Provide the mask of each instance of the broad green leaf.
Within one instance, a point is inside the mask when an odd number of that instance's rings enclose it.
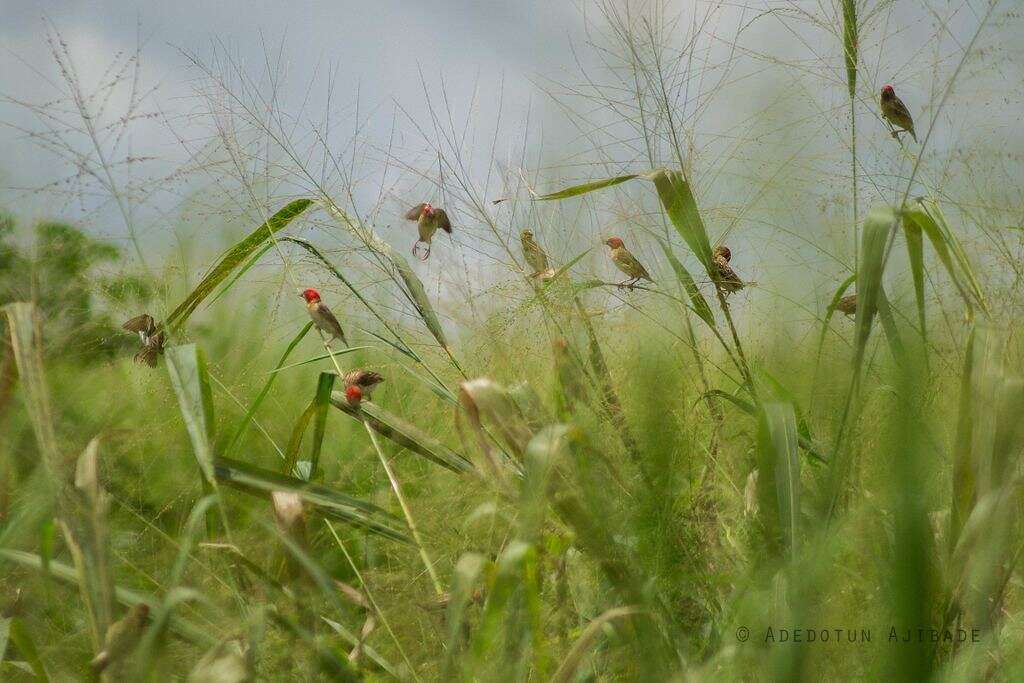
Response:
[[[667,242],[659,240],[660,245],[666,257],[673,269],[680,284],[688,296],[697,315],[712,328],[716,326],[715,318],[706,300],[698,288],[690,273],[674,254]]]
[[[577,196],[623,183],[642,176],[639,174],[630,174],[586,183],[569,187],[558,191],[536,197],[538,201],[559,200]]]
[[[267,496],[276,491],[296,492],[317,513],[367,530],[383,537],[402,542],[410,542],[406,536],[374,518],[379,516],[389,523],[398,519],[375,505],[352,497],[330,488],[293,477],[287,476],[242,462],[218,457],[215,462],[216,476],[221,483],[257,496]]]
[[[16,645],[21,655],[31,668],[37,680],[46,682],[50,679],[41,659],[33,638],[20,619],[11,619],[9,623],[8,632],[10,640]]]
[[[370,401],[363,400],[357,408],[350,405],[342,392],[332,392],[331,403],[337,408],[359,421],[365,419],[372,429],[386,438],[426,458],[455,472],[466,472],[473,469],[473,465],[465,458],[413,425],[392,414]]]
[[[653,173],[650,177],[654,183],[663,207],[671,222],[712,278],[716,277],[713,267],[711,245],[690,185],[679,171],[663,169]]]
[[[707,400],[711,397],[715,397],[724,399],[731,403],[746,414],[752,417],[757,417],[757,409],[755,405],[738,397],[733,394],[720,390],[714,389],[702,395],[699,400]],[[798,431],[797,437],[799,446],[803,449],[815,460],[822,463],[827,462],[828,458],[817,451],[813,444]]]
[[[894,211],[889,207],[877,207],[870,212],[866,219],[862,230],[859,261],[859,271],[857,279],[858,297],[856,316],[856,340],[854,364],[857,372],[860,370],[877,309],[881,291],[886,244],[897,217]]]
[[[298,459],[302,439],[308,426],[311,421],[316,410],[315,402],[311,401],[302,412],[293,427],[285,452],[282,467],[282,472],[288,476],[294,476],[296,473],[296,466]]]
[[[290,342],[270,375],[261,390],[247,410],[223,452],[228,457],[232,457],[242,437],[253,419],[256,412],[268,394],[276,378],[276,374],[281,368],[294,349],[314,325],[310,320]]]
[[[196,307],[249,256],[268,241],[278,232],[286,227],[314,202],[310,199],[297,199],[287,204],[245,238],[233,246],[183,301],[172,312],[166,319],[166,326],[176,328],[184,324]]]
[[[0,662],[3,662],[5,655],[9,638],[10,627],[12,620],[11,618],[0,618]]]
[[[800,502],[800,470],[797,450],[798,440],[795,414],[790,404],[772,402],[764,404],[759,421],[759,492],[761,496],[761,510],[777,509],[779,530],[792,558],[796,556],[800,541],[799,526]],[[773,492],[775,500],[772,507],[770,499]],[[774,524],[765,524],[766,528],[776,528]]]
[[[332,392],[337,375],[333,373],[323,373],[319,376],[317,389],[313,404],[315,408],[315,416],[313,442],[311,446],[309,478],[317,478],[322,447],[326,426],[327,414]]]
[[[222,286],[218,292],[211,297],[207,304],[207,308],[225,295],[238,281],[247,272],[270,250],[274,247],[274,242],[269,241],[253,255],[249,259],[242,267],[237,270],[231,278]]]
[[[924,268],[922,231],[919,225],[913,220],[903,220],[903,227],[914,286],[920,332],[926,344],[927,338],[925,305],[924,294],[924,278],[925,272]]]
[[[191,441],[194,456],[205,481],[215,487],[212,445],[213,441],[214,419],[212,396],[206,364],[202,354],[195,344],[188,344],[171,347],[166,350],[167,365],[172,385],[178,400],[179,408]]]
[[[958,406],[957,427],[953,447],[952,486],[952,499],[950,509],[950,541],[948,545],[951,549],[957,544],[964,525],[968,518],[975,503],[976,493],[975,475],[971,449],[973,438],[973,394],[972,389],[974,370],[977,327],[972,326],[967,342],[960,384],[960,392]]]

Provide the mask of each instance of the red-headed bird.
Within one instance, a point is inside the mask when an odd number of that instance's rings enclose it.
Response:
[[[385,380],[379,373],[360,369],[349,371],[344,377],[344,383],[346,390],[350,387],[356,387],[361,391],[361,396],[369,399],[376,386]]]
[[[622,240],[617,237],[610,237],[604,243],[611,249],[610,257],[617,268],[630,278],[626,281],[619,283],[619,287],[632,287],[641,280],[653,281],[644,266],[625,248]]]
[[[346,402],[353,407],[359,407],[363,397],[363,393],[358,385],[351,385],[346,388],[345,392]]]
[[[302,292],[301,296],[306,302],[308,312],[316,327],[324,333],[329,335],[328,344],[335,339],[340,339],[345,346],[349,346],[342,327],[332,312],[322,301],[319,293],[316,289],[308,288]]]
[[[414,243],[412,253],[423,261],[429,259],[431,242],[434,235],[439,228],[451,235],[452,228],[449,218],[443,209],[434,207],[429,203],[420,203],[408,211],[405,215],[405,219],[417,222],[419,240]],[[425,245],[422,255],[418,254],[418,248],[421,244]]]
[[[893,136],[898,138],[898,132],[909,132],[916,144],[917,140],[912,117],[906,105],[896,96],[893,86],[887,84],[881,89],[880,105],[882,116],[894,126]]]

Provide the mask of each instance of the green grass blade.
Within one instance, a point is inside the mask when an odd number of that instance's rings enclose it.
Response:
[[[315,415],[313,441],[311,445],[310,465],[310,478],[317,479],[319,464],[325,432],[328,409],[332,392],[337,375],[329,372],[322,372],[319,377],[316,394],[314,399]]]
[[[699,400],[707,400],[713,397],[721,398],[731,403],[740,410],[751,417],[757,417],[757,407],[752,403],[744,400],[730,393],[716,389],[705,393],[701,396]],[[797,437],[799,446],[814,460],[823,463],[828,461],[828,457],[819,452],[808,438],[800,434],[798,429]]]
[[[605,179],[581,184],[543,195],[537,196],[536,199],[540,201],[559,200],[582,195],[591,192],[620,184],[642,176],[639,174],[628,174]]]
[[[268,394],[276,378],[276,372],[281,369],[284,363],[292,352],[313,326],[310,320],[290,342],[276,365],[274,370],[267,379],[262,388],[247,410],[245,415],[239,423],[226,447],[220,451],[228,457],[233,457],[242,437],[252,422],[256,412]]]
[[[903,227],[914,286],[920,332],[926,344],[927,338],[925,305],[924,294],[924,278],[925,272],[924,267],[922,230],[916,222],[911,220],[903,220]]]
[[[711,327],[716,327],[715,319],[710,307],[691,275],[675,255],[667,242],[659,239],[658,241],[680,284],[692,303],[693,309],[701,319]]]
[[[800,508],[800,463],[797,450],[798,440],[795,412],[790,404],[770,402],[764,404],[759,427],[759,457],[761,509],[769,517],[774,517],[767,511],[775,509],[778,523],[773,519],[765,525],[766,529],[779,529],[784,545],[789,551],[791,558],[795,558],[800,542],[799,520]],[[774,495],[774,506],[770,499]]]
[[[856,0],[842,0],[844,58],[846,70],[848,93],[851,102],[855,100],[857,79],[858,47],[858,29],[856,5]]]
[[[690,185],[679,171],[663,169],[655,172],[650,176],[657,190],[660,201],[671,222],[712,278],[714,280],[711,245]]]
[[[48,682],[50,678],[40,657],[33,638],[20,619],[12,619],[9,623],[9,637],[18,649],[21,655],[31,668],[37,680]]]
[[[861,241],[859,263],[860,268],[857,279],[858,291],[856,318],[855,355],[854,364],[856,373],[860,370],[878,306],[882,284],[886,243],[894,223],[897,219],[895,212],[890,207],[877,207],[870,212],[863,226]]]
[[[296,470],[301,442],[306,430],[316,411],[316,406],[314,402],[310,402],[300,415],[293,427],[285,452],[282,467],[282,472],[288,476],[295,476],[299,474]],[[312,469],[309,474],[312,475]]]
[[[202,354],[195,344],[187,344],[168,348],[166,352],[167,364],[172,386],[178,399],[179,408],[191,441],[195,458],[204,481],[215,487],[212,445],[213,441],[214,419],[212,396],[206,364]]]
[[[355,526],[363,528],[372,533],[394,541],[411,542],[406,536],[373,517],[381,517],[390,523],[398,519],[379,507],[324,486],[281,474],[236,460],[217,458],[215,462],[216,476],[221,483],[253,495],[266,496],[275,491],[295,492],[319,514]]]
[[[466,610],[472,599],[475,585],[479,582],[487,563],[484,557],[478,553],[469,552],[462,555],[456,563],[450,597],[446,612],[447,637],[443,680],[458,680],[456,673],[456,661],[464,647],[463,627],[466,617]]]
[[[180,327],[202,301],[244,261],[256,250],[273,238],[273,235],[286,227],[314,202],[310,199],[297,199],[287,204],[245,238],[233,246],[193,290],[172,312],[166,319],[167,327]]]
[[[363,400],[358,408],[349,405],[343,393],[334,391],[330,402],[337,408],[359,421],[365,419],[372,429],[386,438],[446,468],[458,473],[471,471],[474,467],[468,460],[418,428],[369,401]]]
[[[976,495],[974,467],[971,455],[971,444],[973,440],[973,400],[972,385],[977,327],[972,327],[966,345],[965,358],[961,376],[957,423],[957,427],[953,447],[952,495],[950,510],[950,527],[948,548],[952,549],[956,546],[963,528],[975,503]]]
[[[269,241],[253,255],[249,259],[242,267],[238,269],[226,283],[211,297],[207,303],[207,308],[222,297],[270,250],[274,247],[274,242]]]
[[[356,351],[362,350],[373,349],[373,346],[354,346],[336,350],[287,365],[277,367],[272,371],[266,374],[273,375],[282,371],[302,366],[336,357],[343,356]]]

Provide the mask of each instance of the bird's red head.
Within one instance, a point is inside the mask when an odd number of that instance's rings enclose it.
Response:
[[[311,303],[316,301],[320,301],[321,298],[319,293],[316,289],[308,288],[302,292],[301,296],[304,298],[307,303]]]
[[[623,241],[618,237],[609,237],[605,242],[606,245],[614,249],[623,247]]]
[[[359,405],[363,397],[363,393],[360,387],[354,384],[347,387],[345,393],[347,402],[353,406]]]
[[[432,216],[434,212],[434,207],[429,203],[424,203],[421,213],[426,216]]]
[[[894,96],[895,95],[893,86],[888,84],[882,88],[882,95],[888,97]]]

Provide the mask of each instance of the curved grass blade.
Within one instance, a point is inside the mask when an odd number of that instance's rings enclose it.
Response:
[[[578,262],[585,256],[591,252],[593,248],[588,248],[558,268],[550,277],[545,279],[544,286],[545,288],[549,287],[554,282],[567,272]]]
[[[885,250],[888,237],[897,217],[896,213],[889,207],[876,207],[868,215],[863,226],[861,241],[859,264],[856,321],[856,339],[854,365],[855,373],[859,373],[864,357],[881,293]]]
[[[166,326],[176,328],[181,326],[201,302],[213,291],[215,287],[229,276],[233,270],[276,233],[288,226],[291,221],[301,214],[314,202],[310,199],[296,199],[284,206],[249,235],[231,248],[183,301],[172,312],[166,319]]]
[[[759,468],[760,472],[759,489],[762,511],[777,510],[777,523],[769,518],[764,525],[766,529],[779,529],[784,545],[788,548],[791,558],[795,559],[799,547],[800,479],[799,457],[797,452],[798,440],[795,412],[790,404],[770,402],[764,404],[759,420]],[[771,505],[769,497],[774,488],[775,506]]]
[[[322,372],[319,377],[317,389],[313,404],[315,409],[315,416],[313,440],[310,458],[310,479],[318,479],[318,469],[326,425],[327,413],[330,402],[331,395],[337,375],[329,372]]]
[[[235,460],[218,457],[215,461],[215,471],[219,482],[253,495],[261,496],[277,491],[295,492],[319,514],[362,528],[388,539],[407,543],[411,542],[408,537],[374,518],[380,516],[390,522],[398,519],[379,507],[324,486],[308,482]]]
[[[920,332],[925,343],[927,342],[926,319],[924,293],[924,267],[922,229],[914,220],[903,220],[903,227],[914,286]]]
[[[22,656],[29,665],[37,679],[45,683],[51,680],[40,657],[37,647],[27,628],[23,624],[21,620],[11,618],[8,622],[8,635],[10,639],[17,647]]]
[[[641,177],[641,174],[629,174],[586,183],[566,188],[558,191],[543,195],[537,196],[536,199],[540,201],[559,200],[577,196],[623,183],[636,178]]]
[[[249,270],[274,246],[274,242],[268,242],[254,254],[249,259],[244,265],[235,272],[231,279],[226,282],[217,293],[212,296],[207,303],[207,308],[226,294],[238,281]]]
[[[473,470],[473,465],[465,458],[416,427],[369,401],[363,400],[358,407],[350,406],[343,393],[333,392],[331,402],[334,406],[360,422],[364,419],[374,431],[402,446],[426,458],[455,472],[467,472]]]
[[[282,371],[324,360],[345,355],[357,351],[375,348],[371,346],[357,346],[355,347],[348,347],[327,353],[311,358],[284,366],[280,366],[266,374],[273,375]]]
[[[663,169],[651,174],[650,178],[655,185],[662,205],[673,225],[707,271],[710,277],[714,280],[716,276],[713,269],[712,252],[708,236],[690,185],[679,171]]]
[[[167,365],[172,386],[178,399],[179,408],[191,441],[194,456],[204,481],[215,488],[212,445],[214,426],[212,395],[205,361],[196,343],[171,347],[166,350]]]
[[[732,394],[721,390],[716,389],[705,393],[697,400],[708,400],[712,397],[724,399],[731,403],[743,412],[752,417],[757,417],[757,410],[754,404],[746,401]],[[799,446],[814,460],[823,463],[827,462],[828,458],[815,449],[810,440],[799,434],[799,430],[797,436]]]
[[[674,254],[669,245],[663,240],[659,239],[658,241],[678,280],[690,299],[695,313],[706,323],[712,327],[716,326],[715,318],[708,303],[697,287],[690,273]]]
[[[252,421],[256,412],[268,394],[276,378],[276,373],[282,366],[294,349],[314,325],[310,320],[290,342],[263,387],[250,406],[235,431],[225,449],[221,452],[232,458],[241,438]]]
[[[614,608],[607,610],[590,622],[579,637],[561,663],[551,679],[551,683],[569,683],[575,679],[575,675],[589,648],[603,630],[605,625],[614,620],[636,614],[643,611],[636,607],[627,606]]]

